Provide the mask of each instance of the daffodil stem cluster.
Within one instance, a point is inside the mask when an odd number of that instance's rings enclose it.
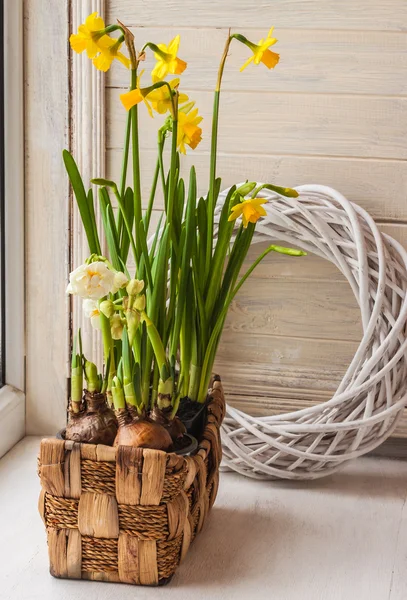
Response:
[[[137,54],[133,34],[122,24],[105,27],[99,16],[91,15],[70,43],[76,52],[86,50],[97,68],[116,58],[130,68],[130,90],[120,98],[127,112],[120,183],[101,178],[92,179],[92,183],[97,186],[103,231],[97,229],[92,187],[86,191],[75,161],[69,152],[64,151],[65,164],[79,208],[91,255],[87,262],[71,274],[70,291],[84,299],[84,307],[94,326],[101,329],[105,364],[103,380],[85,367],[81,352],[72,351],[72,406],[79,407],[84,374],[88,385],[106,391],[118,410],[127,406],[141,414],[155,405],[175,415],[181,398],[187,396],[200,402],[205,402],[216,355],[229,306],[244,283],[261,260],[271,251],[300,256],[302,252],[277,246],[268,247],[242,275],[242,270],[258,219],[267,215],[260,191],[266,187],[282,195],[296,197],[296,190],[248,181],[239,187],[230,188],[216,224],[214,216],[222,181],[217,176],[217,147],[222,79],[231,42],[235,40],[247,46],[253,55],[248,61],[274,68],[279,56],[267,49],[277,41],[270,35],[255,45],[242,35],[229,33],[220,62],[214,96],[208,193],[199,198],[196,171],[192,166],[187,177],[181,176],[181,156],[188,148],[195,149],[201,140],[200,117],[194,103],[180,89],[180,79],[165,80],[168,75],[181,75],[187,64],[178,57],[179,35],[167,45],[147,42]],[[151,116],[156,113],[165,119],[158,129],[158,152],[148,198],[142,198],[139,120],[144,105]],[[151,74],[153,84],[142,87],[138,69],[147,52],[153,52],[156,63]],[[164,211],[152,239],[147,242],[153,208],[158,194],[163,197]],[[108,259],[100,256],[102,233],[108,247]],[[118,56],[123,40],[127,47],[130,59]],[[108,36],[113,30],[122,34],[115,40]],[[132,174],[131,184],[126,180],[129,168]],[[117,203],[118,211],[115,215],[112,199]],[[130,251],[134,266],[128,267]],[[166,138],[171,138],[169,148],[165,149]],[[236,218],[243,220],[237,227]],[[218,234],[214,243],[215,226]]]

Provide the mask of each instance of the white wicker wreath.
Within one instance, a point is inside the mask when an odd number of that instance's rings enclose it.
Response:
[[[299,198],[285,198],[268,191],[259,194],[269,200],[267,207],[268,216],[257,223],[255,243],[270,239],[281,240],[331,261],[346,277],[360,307],[363,336],[358,348],[337,390],[330,400],[313,407],[289,413],[266,417],[253,417],[229,405],[222,430],[223,456],[222,467],[256,479],[314,479],[330,474],[346,461],[365,454],[380,445],[394,430],[406,404],[407,374],[406,362],[407,274],[407,253],[401,245],[389,236],[381,233],[368,213],[333,189],[318,185],[305,185],[297,188]],[[221,194],[217,210],[218,216],[227,191]]]

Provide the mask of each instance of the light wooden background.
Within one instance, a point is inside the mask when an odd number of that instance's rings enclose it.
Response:
[[[210,116],[217,66],[229,26],[257,42],[275,24],[281,62],[271,73],[261,65],[238,73],[249,51],[242,46],[233,44],[225,72],[221,106],[219,173],[225,187],[245,179],[274,182],[286,186],[311,183],[331,185],[372,213],[383,230],[407,244],[407,3],[403,0],[308,0],[280,0],[274,3],[231,0],[198,2],[191,0],[151,1],[107,0],[107,20],[112,23],[117,18],[132,26],[138,46],[149,40],[168,43],[177,32],[181,33],[180,57],[189,62],[181,86],[196,100],[204,119],[204,139],[198,149],[187,156],[186,165],[196,164],[201,193],[207,189]],[[331,397],[356,349],[361,333],[359,310],[346,281],[330,264],[312,256],[297,260],[271,254],[242,290],[232,308],[220,348],[216,367],[222,374],[230,402],[253,413],[262,414],[299,407]],[[107,120],[107,176],[118,180],[125,114],[118,97],[128,84],[128,74],[119,66],[108,74],[106,92]],[[155,131],[161,120],[151,120],[143,110],[142,132],[143,168],[145,201],[155,159]],[[146,60],[146,81],[152,61]],[[253,247],[250,258],[254,258],[260,248]]]

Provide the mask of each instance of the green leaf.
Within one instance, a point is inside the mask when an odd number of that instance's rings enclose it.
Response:
[[[196,229],[196,175],[195,168],[191,166],[190,174],[185,226],[185,242],[182,248],[182,253],[181,270],[179,278],[179,285],[174,327],[172,331],[171,350],[171,356],[176,356],[179,340],[181,327],[185,304],[186,293],[189,275],[191,259]]]
[[[234,195],[236,187],[232,186],[229,191],[223,205],[219,222],[218,237],[215,249],[211,263],[210,276],[206,295],[205,308],[207,320],[211,321],[211,314],[217,298],[221,284],[224,266],[232,235],[235,223],[228,221],[231,209],[235,203],[239,201],[239,195]]]
[[[95,241],[99,251],[98,252],[99,256],[101,254],[101,250],[99,238],[97,229],[95,213],[94,206],[94,202],[93,191],[91,187],[88,192],[87,198],[89,213],[93,227]]]
[[[153,283],[151,268],[148,250],[145,230],[143,220],[141,220],[139,224],[139,230],[138,228],[140,246],[141,248],[141,254],[144,260],[146,271],[148,284],[152,290],[154,286]]]
[[[116,227],[113,214],[111,203],[107,189],[104,187],[99,190],[99,198],[101,210],[102,221],[109,252],[110,259],[113,266],[116,270],[121,270],[120,251]]]
[[[100,255],[101,251],[99,243],[95,236],[96,227],[96,223],[90,212],[87,195],[78,169],[74,159],[68,150],[63,150],[63,158],[66,170],[72,186],[77,203],[84,229],[87,237],[90,253]]]

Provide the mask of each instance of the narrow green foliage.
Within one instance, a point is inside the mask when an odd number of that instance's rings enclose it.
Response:
[[[87,238],[88,243],[91,254],[101,255],[101,249],[97,233],[97,228],[94,215],[94,211],[89,209],[89,203],[87,194],[86,194],[82,179],[74,159],[68,150],[63,150],[63,156],[64,164],[70,180],[74,193],[76,199],[82,222]]]

